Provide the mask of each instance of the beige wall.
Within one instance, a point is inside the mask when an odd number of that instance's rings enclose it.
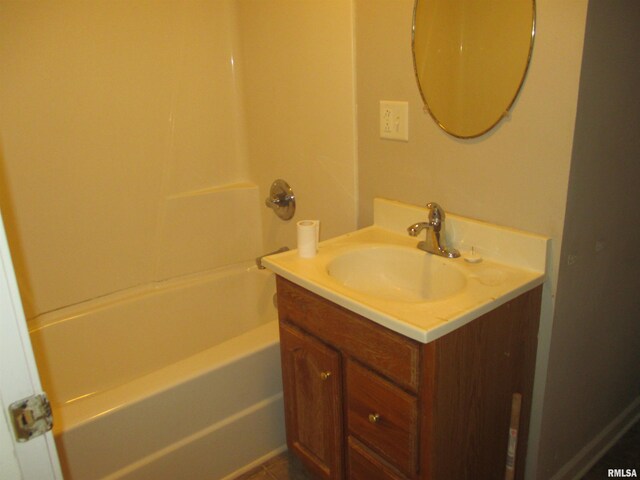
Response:
[[[93,2],[72,1],[0,2],[0,162],[1,203],[28,317],[138,285],[249,259],[284,244],[295,247],[295,219],[321,218],[324,239],[355,227],[355,147],[351,2],[341,0],[318,2],[244,0]],[[280,176],[291,182],[298,199],[298,212],[294,220],[284,223],[263,205],[270,183]]]
[[[476,140],[457,140],[440,130],[428,114],[424,113],[415,83],[410,49],[413,0],[357,0],[357,50],[360,222],[365,225],[371,221],[371,198],[381,195],[418,204],[436,200],[449,211],[549,235],[559,240],[562,228],[577,96],[586,0],[566,2],[538,1],[538,31],[528,78],[511,117],[491,133]],[[382,140],[378,136],[378,104],[379,100],[402,100],[410,102],[409,143]]]

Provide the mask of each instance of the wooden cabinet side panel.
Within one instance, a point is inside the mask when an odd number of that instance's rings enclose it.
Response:
[[[522,316],[519,327],[513,327],[511,331],[511,344],[519,346],[517,350],[520,357],[517,362],[520,366],[520,370],[514,370],[513,389],[522,393],[521,415],[519,425],[515,472],[514,479],[519,480],[524,480],[525,472],[525,459],[528,446],[528,442],[535,370],[538,342],[537,344],[542,296],[542,286],[528,293],[522,300]]]
[[[343,455],[342,388],[341,361],[339,353],[293,327],[280,323],[280,335],[287,442],[290,449],[296,452],[309,469],[322,478],[329,479],[343,479]]]
[[[436,361],[436,351],[434,341],[423,346],[421,353],[422,375],[419,394],[419,456],[420,474],[419,478],[423,480],[435,480],[434,469],[436,463],[434,458],[437,451],[435,444],[435,422],[434,418],[435,402],[438,395],[437,388],[435,381]]]
[[[431,406],[430,418],[423,417],[422,432],[425,441],[423,453],[423,469],[428,480],[453,479],[504,478],[512,397],[513,393],[521,393],[523,398],[517,454],[515,479],[524,478],[524,462],[532,393],[541,291],[540,287],[519,297],[463,327],[435,341],[425,349],[433,358],[434,369],[425,368],[425,383],[434,385],[434,390],[426,396],[425,407]]]

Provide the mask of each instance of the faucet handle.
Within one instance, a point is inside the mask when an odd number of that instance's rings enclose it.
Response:
[[[434,202],[429,202],[426,206],[429,210],[428,220],[429,224],[433,227],[438,230],[440,229],[444,221],[446,216],[444,211],[440,205]]]

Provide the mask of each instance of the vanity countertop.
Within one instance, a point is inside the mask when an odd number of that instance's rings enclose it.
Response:
[[[457,271],[456,275],[464,277],[464,287],[455,289],[453,293],[427,300],[399,298],[387,295],[378,295],[351,288],[332,276],[328,271],[335,259],[355,251],[393,248],[399,251],[403,249],[419,260],[421,255],[432,255],[417,249],[418,239],[410,237],[406,232],[406,226],[426,219],[426,209],[389,200],[376,199],[374,203],[374,225],[321,242],[314,258],[301,258],[295,250],[263,258],[264,265],[277,274],[343,307],[390,329],[422,343],[428,343],[464,325],[529,290],[542,284],[545,278],[546,254],[549,238],[448,214],[446,227],[448,244],[461,250],[462,257],[454,259],[436,257],[436,261],[444,265],[446,269]],[[474,252],[475,262],[470,261],[472,247]]]

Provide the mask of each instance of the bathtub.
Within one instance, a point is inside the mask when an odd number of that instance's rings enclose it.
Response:
[[[285,442],[276,309],[273,304],[275,285],[273,274],[245,263],[194,276],[133,289],[42,316],[30,321],[30,332],[43,385],[53,406],[55,439],[66,480],[105,479],[230,479],[285,449]]]

